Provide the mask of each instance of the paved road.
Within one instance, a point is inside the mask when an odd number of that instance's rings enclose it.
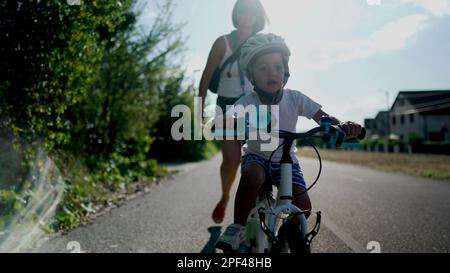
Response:
[[[366,168],[330,162],[324,162],[321,179],[311,193],[314,209],[323,211],[323,225],[313,247],[313,252],[370,252],[367,248],[369,242],[376,241],[381,252],[450,252],[450,183],[376,171]],[[69,241],[77,241],[84,252],[215,252],[213,244],[226,225],[232,221],[232,206],[229,206],[224,224],[218,225],[211,220],[210,214],[220,194],[219,171],[220,157],[216,156],[212,160],[181,166],[182,170],[175,178],[155,186],[146,194],[129,201],[122,206],[105,213],[88,226],[77,229],[64,236],[55,236],[46,241],[36,252],[69,252],[66,247]],[[310,182],[317,169],[318,162],[306,158],[301,160],[306,177]]]

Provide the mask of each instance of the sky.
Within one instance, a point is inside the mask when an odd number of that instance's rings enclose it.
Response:
[[[351,120],[363,124],[364,118],[373,118],[380,111],[390,107],[399,91],[430,90],[450,89],[450,0],[344,0],[261,0],[270,21],[262,33],[271,32],[283,36],[291,51],[290,68],[291,76],[286,87],[301,91],[323,106],[324,111],[342,120]],[[172,19],[173,23],[185,23],[182,33],[186,40],[184,55],[182,65],[197,87],[210,49],[216,38],[233,30],[231,15],[235,0],[174,0],[176,7]],[[140,0],[146,4],[139,22],[144,26],[150,25],[157,12],[156,1]],[[312,128],[316,123],[305,119],[300,121],[300,131]],[[208,100],[215,103],[215,96],[208,91]]]

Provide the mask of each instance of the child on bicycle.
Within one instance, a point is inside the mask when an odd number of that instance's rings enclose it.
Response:
[[[244,106],[253,105],[258,106],[265,105],[269,108],[274,105],[279,106],[278,117],[270,122],[278,122],[277,127],[280,130],[295,132],[298,116],[302,116],[314,120],[319,124],[322,116],[329,116],[322,110],[320,105],[299,91],[283,88],[289,76],[289,69],[288,64],[290,52],[282,37],[272,34],[258,34],[250,38],[241,48],[240,66],[254,87],[254,92],[238,100],[235,104]],[[265,181],[269,176],[269,157],[273,151],[262,151],[260,148],[263,141],[259,140],[247,140],[247,146],[241,164],[241,176],[235,200],[234,221],[219,238],[216,244],[216,248],[238,250],[240,245],[245,239],[245,226],[249,212],[254,207],[258,192]],[[306,188],[306,184],[302,172],[295,154],[295,144],[290,152],[293,161],[292,172],[293,193],[294,197],[293,203],[308,215],[311,210],[311,203],[307,193],[301,194]],[[348,138],[355,137],[361,132],[361,126],[352,122],[341,123],[338,119],[331,117],[332,123],[341,127],[346,133]],[[274,185],[279,186],[281,173],[280,161],[282,152],[280,148],[272,157],[271,171]]]

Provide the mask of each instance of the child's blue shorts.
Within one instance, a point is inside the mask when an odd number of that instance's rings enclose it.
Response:
[[[241,170],[245,168],[249,164],[253,162],[257,163],[263,167],[266,172],[266,177],[270,179],[268,170],[269,168],[269,161],[257,155],[253,154],[247,154],[242,157],[241,166]],[[301,187],[306,188],[306,184],[301,170],[299,164],[292,164],[292,183]],[[281,164],[277,162],[272,162],[271,166],[271,170],[272,176],[274,180],[274,185],[278,187],[281,179]]]

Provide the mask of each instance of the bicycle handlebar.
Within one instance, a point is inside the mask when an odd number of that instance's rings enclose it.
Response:
[[[280,131],[278,136],[286,141],[292,141],[296,139],[303,138],[311,137],[316,134],[321,132],[325,132],[327,134],[323,138],[324,140],[333,144],[337,147],[340,147],[344,141],[346,136],[345,132],[338,126],[331,124],[331,119],[325,116],[321,118],[321,125],[318,127],[312,129],[307,132],[303,133],[294,133],[286,131]],[[366,129],[362,127],[360,134],[356,137],[360,140],[364,139],[366,135]]]
[[[323,132],[326,134],[322,137],[325,141],[335,145],[336,147],[340,147],[345,140],[346,134],[339,126],[331,124],[331,120],[328,116],[323,116],[320,121],[321,125],[308,131],[304,133],[294,133],[287,131],[282,130],[278,132],[278,137],[283,139],[288,142],[296,139],[303,138],[311,137],[318,133]],[[237,138],[239,135],[236,129],[230,131],[216,130],[213,126],[212,131],[217,135],[221,135],[224,137],[231,136]],[[366,135],[366,129],[362,128],[361,133],[356,137],[360,140],[364,139]],[[243,135],[245,140],[249,139],[248,138],[248,127],[246,127]],[[237,126],[237,121],[235,120],[234,128],[238,127]],[[223,134],[217,133],[221,131]]]

